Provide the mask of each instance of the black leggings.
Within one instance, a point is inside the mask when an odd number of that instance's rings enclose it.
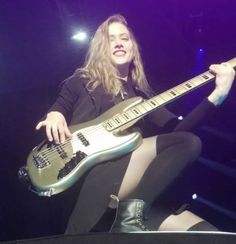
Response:
[[[146,170],[141,180],[136,187],[126,198],[135,198],[142,199],[151,204],[176,178],[185,167],[197,158],[201,150],[201,143],[198,137],[189,132],[172,132],[174,133],[164,134],[157,137],[157,156]],[[87,232],[101,219],[102,223],[104,218],[106,223],[108,223],[106,213],[102,219],[101,218],[110,200],[110,194],[117,194],[126,170],[128,157],[123,157],[120,159],[114,160],[114,162],[108,162],[98,165],[93,169],[89,173],[86,177],[84,182],[79,182],[72,190],[77,191],[81,189],[78,199],[70,218],[66,232],[69,234],[82,233]],[[110,218],[112,223],[113,218]],[[137,171],[139,170],[137,166]]]
[[[161,193],[173,182],[184,168],[192,162],[196,160],[199,155],[201,151],[201,143],[200,138],[195,135],[191,133],[187,132],[172,132],[174,133],[164,134],[157,137],[156,149],[157,151],[157,156],[149,166],[145,172],[141,180],[135,190],[126,197],[129,198],[135,198],[142,199],[148,203],[152,203],[159,195]]]

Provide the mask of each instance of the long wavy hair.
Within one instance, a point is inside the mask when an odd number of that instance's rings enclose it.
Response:
[[[128,29],[130,36],[131,40],[133,44],[134,57],[130,65],[129,75],[130,75],[132,79],[133,85],[146,94],[151,94],[151,89],[148,83],[145,75],[141,57],[138,45],[133,33],[128,26],[127,22],[123,16],[117,14],[111,16],[100,25],[97,30],[92,40],[88,51],[86,57],[84,65],[76,70],[74,74],[76,76],[78,75],[88,80],[87,86],[89,91],[93,91],[97,87],[102,84],[104,89],[108,94],[115,96],[121,92],[122,88],[122,83],[119,77],[118,71],[114,65],[111,60],[109,47],[109,37],[108,28],[111,23],[117,22],[123,24]]]

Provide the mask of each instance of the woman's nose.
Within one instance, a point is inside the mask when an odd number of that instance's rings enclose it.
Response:
[[[121,49],[119,48],[123,48],[123,45],[121,44],[116,44],[115,47],[116,48]]]
[[[113,45],[117,48],[119,48],[123,47],[122,42],[121,40],[117,38],[115,41],[115,45]]]

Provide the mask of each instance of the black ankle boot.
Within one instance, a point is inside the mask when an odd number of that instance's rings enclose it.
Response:
[[[110,230],[110,232],[119,232],[119,233],[123,232],[123,233],[139,231],[148,231],[148,228],[144,225],[143,221],[144,217],[144,209],[146,204],[143,200],[135,199],[127,199],[129,200],[119,201],[115,220]]]

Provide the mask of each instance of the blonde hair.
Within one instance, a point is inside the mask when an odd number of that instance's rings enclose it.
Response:
[[[118,14],[111,16],[100,25],[97,30],[91,42],[90,47],[87,53],[84,65],[80,68],[75,71],[74,75],[78,75],[88,80],[87,88],[92,92],[98,85],[103,85],[105,92],[116,96],[122,89],[122,83],[119,78],[119,74],[117,69],[112,63],[109,51],[109,41],[108,28],[111,23],[117,22],[123,24],[129,31],[131,40],[133,44],[134,57],[132,62],[130,65],[129,75],[130,75],[132,79],[133,85],[146,94],[150,94],[151,90],[146,78],[144,71],[140,53],[137,42],[124,17]]]

